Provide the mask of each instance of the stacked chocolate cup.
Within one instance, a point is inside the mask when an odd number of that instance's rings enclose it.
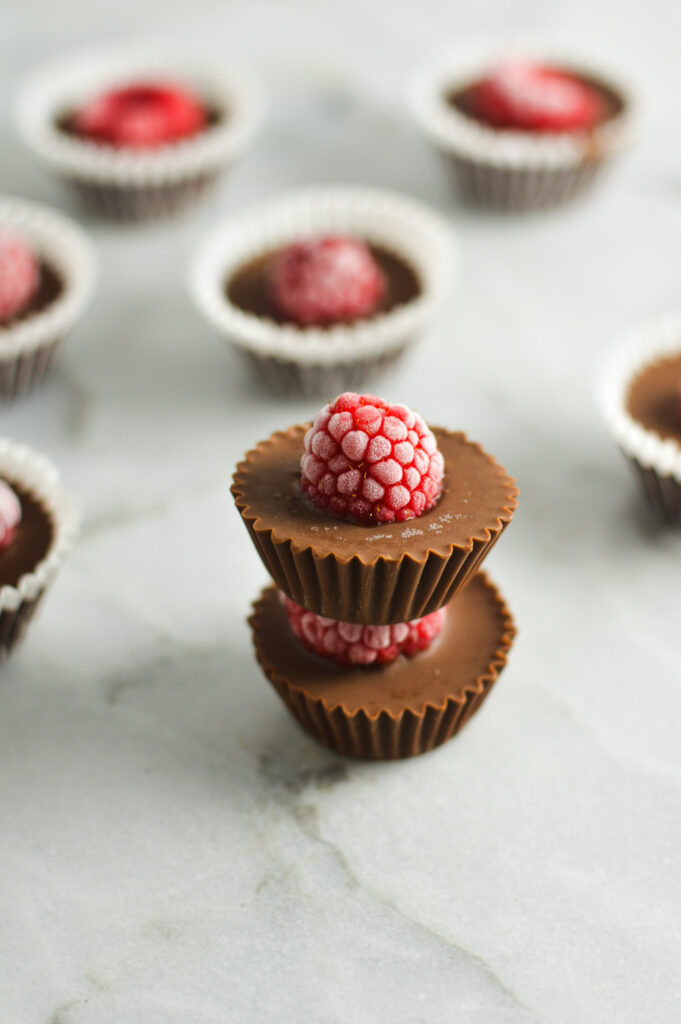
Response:
[[[518,495],[514,481],[494,459],[460,433],[435,428],[433,432],[445,462],[442,490],[436,503],[421,515],[401,522],[360,523],[339,518],[315,505],[299,485],[307,424],[276,433],[248,453],[236,469],[231,492],[251,538],[274,583],[259,596],[250,619],[256,655],[265,674],[298,722],[318,740],[342,754],[371,759],[403,758],[428,751],[454,736],[480,706],[502,669],[515,632],[511,615],[494,585],[479,570],[484,559],[511,520]],[[281,594],[308,611],[339,624],[378,627],[407,623],[446,608],[443,626],[429,647],[410,657],[401,654],[388,664],[340,665],[309,650],[293,633]]]

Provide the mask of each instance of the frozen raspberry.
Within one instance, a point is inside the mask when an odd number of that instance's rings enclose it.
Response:
[[[605,114],[603,100],[597,91],[585,82],[565,71],[520,60],[503,63],[473,88],[471,98],[475,115],[492,126],[503,129],[516,129],[540,132],[560,132],[591,129]]]
[[[325,326],[353,321],[375,313],[385,293],[385,280],[368,246],[361,241],[351,238],[330,236],[292,244],[278,252],[273,263],[270,284],[271,299],[278,313],[284,318],[301,326]]]
[[[206,111],[201,102],[183,87],[167,83],[140,82],[110,91],[96,97],[72,116],[71,123],[76,133],[94,141],[115,146],[137,148],[152,148],[193,136],[206,125]]]
[[[38,262],[31,249],[21,237],[10,232],[0,231],[0,323],[10,320],[26,307],[38,289],[40,275]]]
[[[303,644],[314,653],[343,665],[382,665],[392,661],[401,654],[412,656],[428,647],[443,627],[446,609],[442,608],[422,618],[394,625],[368,626],[338,622],[306,610],[282,593],[280,596],[294,633]]]
[[[312,428],[305,435],[301,487],[318,507],[362,523],[404,521],[420,515],[434,505],[441,491],[444,464],[434,436],[421,417],[403,405],[392,405],[370,394],[360,395],[348,391],[319,411]]]
[[[5,550],[13,541],[17,527],[21,519],[21,506],[15,491],[5,482],[0,479],[0,551]]]

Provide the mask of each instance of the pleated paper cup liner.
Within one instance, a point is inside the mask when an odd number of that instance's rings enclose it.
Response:
[[[42,506],[50,521],[52,532],[50,545],[44,556],[32,570],[23,574],[15,585],[0,586],[0,658],[10,653],[22,637],[38,605],[54,580],[64,560],[72,548],[79,530],[80,512],[78,502],[60,487],[58,472],[51,462],[24,445],[17,444],[5,438],[0,438],[0,476],[10,484],[20,487]]]
[[[410,657],[402,655],[389,665],[345,668],[310,652],[294,637],[275,586],[265,589],[255,604],[249,620],[257,659],[262,669],[294,718],[312,737],[340,754],[364,759],[390,760],[423,754],[448,741],[461,730],[484,701],[506,663],[515,632],[512,616],[497,589],[483,574],[479,574],[448,604],[444,627],[428,649]]]
[[[454,282],[459,250],[448,227],[432,212],[414,200],[383,190],[344,186],[326,186],[295,191],[225,223],[201,245],[190,270],[190,289],[198,309],[223,338],[247,356],[275,392],[320,398],[361,386],[378,373],[394,364],[408,347],[420,338],[445,294]],[[415,273],[420,288],[416,297],[372,317],[329,327],[301,327],[243,310],[227,295],[227,284],[240,268],[293,242],[328,234],[356,236],[399,257]]]
[[[317,508],[300,489],[300,461],[307,424],[276,433],[249,453],[236,469],[232,490],[238,510],[263,563],[280,590],[305,609],[342,622],[378,625],[406,622],[427,615],[448,603],[480,566],[513,517],[518,492],[514,481],[488,453],[461,434],[432,428],[446,464],[442,492],[437,504],[417,518],[398,523],[354,524]]]
[[[26,84],[17,103],[17,123],[27,145],[49,169],[75,188],[88,210],[95,215],[112,221],[133,222],[171,215],[194,202],[250,146],[260,126],[264,107],[262,90],[251,72],[233,59],[166,47],[125,47],[85,51],[68,56],[36,73]],[[191,87],[215,114],[215,121],[195,136],[149,150],[104,145],[64,132],[58,123],[66,114],[99,93],[137,81],[151,81],[155,79],[177,81]]]
[[[495,129],[454,108],[447,100],[448,95],[484,76],[490,68],[515,55],[509,49],[450,53],[428,65],[416,76],[410,91],[410,106],[421,129],[448,161],[460,199],[469,206],[514,212],[537,210],[558,205],[584,192],[631,140],[634,106],[632,94],[615,73],[606,72],[586,61],[544,52],[537,56],[529,47],[519,55],[565,69],[593,83],[612,99],[613,115],[589,132],[534,133],[528,131]]]
[[[666,523],[681,524],[681,444],[673,439],[663,437],[634,418],[628,410],[627,399],[631,383],[643,369],[667,358],[681,355],[681,313],[670,313],[655,321],[633,329],[619,343],[602,365],[595,386],[596,402],[611,435],[630,463],[657,518]]]
[[[48,268],[58,283],[57,295],[42,308],[27,313],[5,326],[0,325],[0,398],[14,398],[32,388],[46,377],[54,365],[64,340],[77,323],[91,299],[97,277],[97,261],[93,247],[82,229],[70,219],[43,206],[6,196],[0,196],[0,230],[5,228],[22,236],[31,247],[43,268]]]

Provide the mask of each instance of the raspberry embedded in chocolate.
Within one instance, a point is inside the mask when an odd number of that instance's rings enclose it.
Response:
[[[329,326],[368,317],[376,312],[384,296],[386,287],[384,277],[368,246],[358,239],[336,236],[329,236],[296,243],[281,249],[274,258],[270,281],[270,295],[272,303],[280,316],[301,326]]]
[[[19,499],[13,489],[4,481],[0,479],[0,552],[6,549],[12,542],[22,515],[21,505]]]
[[[0,230],[0,323],[8,321],[23,311],[38,290],[40,279],[40,272],[37,258],[27,243],[19,235],[9,231]]]
[[[71,116],[71,127],[78,134],[93,141],[121,147],[140,148],[153,148],[193,136],[206,126],[206,109],[199,99],[184,87],[168,83],[152,82],[138,82],[100,94]]]
[[[501,64],[470,90],[470,103],[475,116],[493,126],[502,129],[515,129],[540,132],[555,132],[591,129],[604,116],[605,110],[602,96],[585,81],[563,70],[522,60],[514,60]]]
[[[343,623],[316,614],[304,609],[281,592],[281,600],[294,633],[303,644],[314,653],[342,665],[359,666],[388,664],[401,654],[412,656],[426,649],[441,630],[444,623],[446,608],[442,608],[422,618],[405,623],[378,626]]]
[[[421,417],[403,405],[392,405],[373,395],[346,392],[319,412],[304,441],[304,453],[301,460],[301,487],[318,507],[331,512],[342,518],[351,518],[361,523],[403,521],[419,516],[434,505],[441,492],[444,464],[434,436]]]

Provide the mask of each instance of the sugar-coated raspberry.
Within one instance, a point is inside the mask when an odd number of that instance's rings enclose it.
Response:
[[[401,654],[412,656],[427,648],[440,631],[444,623],[446,609],[442,608],[422,618],[399,624],[366,626],[339,622],[306,610],[282,593],[280,596],[294,633],[303,644],[314,653],[343,665],[359,666],[388,664]]]
[[[377,311],[385,293],[385,279],[368,246],[359,240],[347,237],[329,236],[296,243],[280,250],[274,258],[270,281],[271,300],[278,313],[284,318],[301,326],[329,326],[368,317]]]
[[[13,541],[17,527],[21,519],[21,505],[15,491],[4,481],[0,479],[0,551],[5,550]]]
[[[475,115],[496,128],[515,129],[539,132],[559,132],[591,129],[603,116],[605,112],[602,96],[586,82],[565,71],[519,59],[501,64],[472,89],[471,99]]]
[[[29,303],[38,289],[40,277],[39,265],[37,259],[29,245],[18,235],[8,231],[0,230],[0,323],[10,320],[21,312]]]
[[[199,99],[184,87],[164,82],[139,82],[109,91],[96,97],[74,113],[70,122],[76,133],[94,141],[120,147],[141,148],[152,148],[191,137],[199,132],[206,125],[206,109]]]
[[[434,505],[440,495],[444,464],[434,436],[421,417],[403,405],[392,405],[373,395],[347,392],[338,396],[334,402],[321,409],[304,440],[304,453],[301,460],[301,487],[316,505],[343,518],[351,518],[361,523],[404,521],[420,515]]]

